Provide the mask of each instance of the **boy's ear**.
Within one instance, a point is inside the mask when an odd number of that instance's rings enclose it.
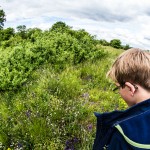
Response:
[[[132,97],[133,96],[135,92],[136,89],[135,89],[134,85],[129,82],[125,82],[125,84],[129,89],[131,92]]]

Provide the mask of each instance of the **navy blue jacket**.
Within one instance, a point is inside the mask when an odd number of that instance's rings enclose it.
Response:
[[[148,149],[150,150],[150,99],[149,99],[135,105],[124,111],[115,111],[108,113],[98,114],[100,113],[94,113],[97,118],[97,126],[96,137],[94,141],[93,150],[143,150]]]

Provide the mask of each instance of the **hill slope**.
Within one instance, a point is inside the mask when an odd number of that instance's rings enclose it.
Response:
[[[97,46],[98,49],[102,49],[108,54],[100,59],[87,60],[84,62],[74,65],[70,64],[66,65],[62,70],[55,67],[49,62],[44,63],[32,71],[26,82],[16,89],[12,90],[1,91],[0,96],[1,101],[0,108],[0,127],[1,125],[0,134],[0,143],[2,143],[1,147],[5,148],[20,149],[32,149],[37,150],[42,149],[55,150],[72,149],[74,148],[78,150],[90,150],[92,146],[95,133],[95,125],[96,121],[93,112],[97,111],[100,112],[104,112],[119,109],[124,109],[126,106],[118,96],[112,92],[112,83],[106,79],[105,75],[114,59],[123,50],[117,50],[110,47],[105,47]]]

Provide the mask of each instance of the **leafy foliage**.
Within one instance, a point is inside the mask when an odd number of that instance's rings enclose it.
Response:
[[[63,22],[59,21],[60,22],[57,22],[54,24],[52,26],[50,30],[50,31],[63,33],[66,32],[66,31],[71,29],[71,27],[70,27]]]
[[[1,35],[1,41],[5,41],[10,39],[11,37],[15,35],[15,30],[14,29],[9,27],[10,28],[8,28],[1,30],[0,29]]]
[[[27,39],[29,39],[33,44],[35,41],[36,37],[40,35],[41,33],[42,35],[42,30],[38,28],[29,28],[28,30],[27,28],[26,35]]]
[[[26,30],[27,30],[25,25],[21,25],[17,26],[17,33],[22,39],[26,39],[27,38],[26,35]]]
[[[5,16],[5,12],[1,9],[0,10],[0,30],[3,29],[4,23],[6,20]]]
[[[131,48],[129,45],[130,44],[122,45],[120,40],[118,39],[113,39],[109,42],[104,39],[99,39],[101,40],[97,40],[97,44],[98,43],[104,46],[111,46],[118,49],[122,49],[127,50]]]
[[[118,39],[114,39],[110,41],[110,45],[115,48],[120,49],[118,48],[122,48],[121,45],[121,41]]]
[[[127,50],[131,48],[128,44],[127,44],[121,47],[125,50]]]
[[[110,45],[109,42],[108,43],[105,39],[101,39],[100,41],[99,39],[99,43],[104,46],[109,46]]]
[[[38,29],[32,30],[28,30],[28,39],[23,39],[26,37],[22,35],[26,34],[26,28],[21,26],[20,25],[18,31],[21,37],[19,40],[18,35],[12,38],[6,43],[2,43],[4,48],[7,53],[1,53],[0,66],[0,90],[8,90],[16,89],[22,85],[28,78],[31,72],[40,65],[44,63],[50,63],[57,70],[64,69],[68,65],[76,65],[85,61],[90,60],[100,59],[107,55],[102,48],[97,48],[95,44],[95,39],[89,34],[83,30],[75,31],[70,29],[70,31],[62,33],[63,32],[49,31],[42,32]]]

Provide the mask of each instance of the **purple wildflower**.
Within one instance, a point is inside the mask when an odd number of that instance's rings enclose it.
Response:
[[[17,146],[18,148],[22,148],[23,147],[22,143],[19,142]]]
[[[27,110],[26,112],[26,116],[29,118],[31,115],[31,110]]]
[[[79,139],[75,137],[71,139],[66,141],[66,145],[65,150],[75,150],[75,146],[79,141]]]
[[[88,131],[92,131],[92,127],[93,128],[92,124],[89,124],[87,127]]]

